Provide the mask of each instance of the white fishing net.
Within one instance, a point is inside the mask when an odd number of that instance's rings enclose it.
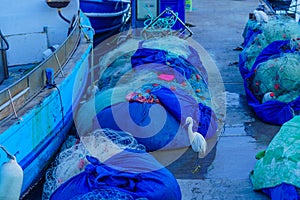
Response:
[[[60,152],[57,156],[49,169],[47,170],[45,180],[43,191],[42,199],[46,200],[50,199],[51,194],[62,184],[72,177],[82,172],[87,164],[89,164],[86,158],[86,155],[91,155],[97,158],[102,162],[124,149],[145,150],[145,147],[137,142],[131,134],[125,132],[117,131],[109,129],[99,129],[94,131],[88,135],[82,136],[80,142]],[[84,199],[94,199],[89,197],[93,194],[87,194]],[[106,196],[115,191],[111,190],[106,192]],[[102,195],[104,194],[102,191]]]
[[[51,165],[51,167],[47,170],[46,175],[46,180],[44,184],[42,199],[49,199],[51,195],[60,185],[66,181],[71,177],[81,172],[84,168],[84,167],[87,163],[85,156],[88,155],[88,152],[81,142],[80,144],[75,144],[75,145],[68,149],[66,149],[60,153],[58,155],[55,160]]]
[[[94,190],[88,193],[83,195],[77,196],[71,199],[72,200],[134,200],[134,198],[130,195],[126,193],[116,189],[110,188],[112,189],[108,189]]]

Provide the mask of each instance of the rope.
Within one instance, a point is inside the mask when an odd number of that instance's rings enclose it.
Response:
[[[8,152],[6,148],[4,146],[0,145],[0,148],[6,153],[8,158],[11,159],[15,160],[15,156]]]
[[[177,21],[178,14],[176,11],[176,17],[174,16],[167,17],[163,18],[159,18],[156,23],[154,23],[151,27],[151,28],[156,29],[160,28],[160,29],[164,30],[168,30],[172,28],[175,24]],[[153,20],[155,19],[152,14],[150,10],[145,6],[144,8],[148,11],[148,14],[150,18],[144,21],[144,25],[145,27],[152,23]],[[153,29],[152,31],[154,31]]]

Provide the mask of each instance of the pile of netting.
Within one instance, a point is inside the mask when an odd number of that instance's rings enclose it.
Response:
[[[283,15],[278,15],[280,16],[273,17],[266,23],[259,23],[255,20],[249,19],[246,25],[243,33],[244,41],[243,45],[244,49],[240,55],[239,65],[242,76],[244,77],[250,72],[255,61],[257,57],[264,48],[273,42],[279,40],[288,40],[300,37],[300,28],[299,24],[295,22],[293,18]]]
[[[108,99],[108,101],[96,101],[97,111],[98,109],[96,121],[101,127],[117,130],[123,130],[132,133],[140,143],[146,146],[147,151],[153,151],[164,148],[177,148],[189,146],[187,130],[181,127],[189,115],[198,122],[193,129],[206,136],[210,137],[216,133],[216,119],[211,107],[211,99],[207,84],[207,74],[199,59],[199,55],[183,40],[181,40],[176,37],[165,37],[163,38],[141,41],[137,50],[123,54],[108,66],[103,72],[98,83],[99,91],[96,96],[97,99]]]
[[[45,200],[49,199],[52,193],[61,185],[72,177],[82,172],[87,164],[88,164],[88,160],[86,158],[87,155],[92,155],[96,157],[103,162],[113,154],[119,151],[115,149],[116,145],[121,149],[128,149],[145,150],[144,146],[137,143],[137,142],[129,133],[123,132],[119,132],[108,129],[104,129],[100,130],[97,130],[90,134],[86,136],[81,137],[81,139],[74,142],[73,137],[69,137],[68,141],[72,141],[68,143],[75,143],[68,148],[63,149],[56,157],[50,168],[46,171],[46,179],[44,184],[43,195],[43,199]]]
[[[81,137],[79,142],[59,153],[52,165],[48,170],[46,174],[46,180],[44,184],[43,199],[61,200],[78,199],[85,199],[89,200],[94,199],[112,199],[116,200],[133,199],[181,199],[181,194],[178,183],[171,173],[163,166],[158,163],[150,154],[146,153],[144,146],[140,144],[133,138],[131,134],[121,131],[116,131],[109,129],[99,129],[89,134]]]
[[[274,97],[277,101],[288,103],[295,100],[299,97],[300,91],[300,55],[297,51],[297,53],[286,53],[281,56],[277,58],[267,60],[267,61],[260,64],[257,68],[254,74],[254,78],[251,83],[251,87],[254,95],[260,100],[262,100],[264,95],[269,92],[273,92],[275,96]]]
[[[137,42],[129,41],[115,50],[106,55],[100,62],[102,71],[98,83],[99,90],[96,94],[94,100],[83,105],[77,117],[79,131],[83,133],[98,128],[108,128],[119,131],[122,130],[130,133],[136,138],[138,142],[146,146],[147,151],[155,151],[159,149],[170,149],[186,147],[190,145],[186,127],[184,127],[186,118],[190,116],[195,120],[193,130],[201,133],[204,137],[209,138],[215,135],[217,131],[217,119],[215,114],[211,107],[211,98],[207,83],[208,76],[204,67],[196,50],[189,45],[187,41],[171,36],[167,37],[150,39]],[[79,119],[88,119],[94,123],[91,124],[83,123]],[[95,116],[92,116],[90,110],[95,109]]]
[[[300,109],[299,77],[300,73],[300,58],[299,47],[300,25],[293,19],[287,16],[277,16],[265,23],[259,23],[254,20],[249,20],[244,31],[244,48],[239,57],[239,68],[245,83],[246,96],[249,104],[254,110],[257,116],[264,121],[273,124],[281,125],[292,118],[299,113]]]
[[[250,175],[250,179],[253,185],[253,190],[259,190],[265,193],[272,199],[299,199],[300,197],[299,188],[300,190],[300,178],[299,174],[300,156],[300,116],[295,116],[294,118],[287,122],[283,124],[278,133],[274,137],[270,143],[265,151],[261,151],[256,155],[257,161],[253,171],[252,171]]]

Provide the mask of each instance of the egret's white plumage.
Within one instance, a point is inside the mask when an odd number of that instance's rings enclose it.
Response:
[[[193,126],[193,119],[191,117],[187,117],[186,120],[186,126],[188,123],[188,133],[191,146],[194,151],[199,153],[199,157],[203,157],[206,152],[207,147],[207,143],[205,139],[201,134],[197,132],[193,132],[192,128]]]

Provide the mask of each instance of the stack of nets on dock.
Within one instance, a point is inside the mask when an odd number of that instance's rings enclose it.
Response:
[[[157,38],[135,42],[131,41],[127,42],[119,48],[106,55],[100,62],[102,71],[98,83],[99,91],[97,92],[91,105],[83,105],[77,117],[79,119],[87,119],[89,111],[86,110],[93,108],[95,111],[95,116],[90,120],[94,123],[89,125],[78,121],[79,132],[83,133],[90,130],[87,128],[110,128],[118,131],[122,130],[130,133],[136,138],[138,142],[146,146],[146,151],[155,151],[159,149],[172,149],[186,147],[190,146],[186,127],[183,127],[186,119],[190,115],[195,121],[193,130],[201,133],[204,137],[209,138],[216,134],[217,126],[217,119],[215,114],[211,107],[211,98],[208,87],[207,82],[208,77],[205,69],[196,50],[189,46],[188,42],[173,36],[161,38]]]
[[[283,15],[279,15],[270,19],[267,23],[259,23],[255,20],[250,19],[247,23],[243,32],[244,42],[243,46],[244,48],[240,56],[240,60],[239,65],[242,76],[245,77],[249,72],[254,64],[257,57],[264,48],[273,42],[279,40],[288,40],[300,37],[300,28],[299,24],[295,22],[293,18]]]
[[[300,184],[300,171],[299,167],[300,163],[300,116],[295,116],[294,118],[287,122],[283,124],[279,132],[274,137],[266,150],[258,153],[256,157],[258,160],[253,171],[251,173],[250,178],[252,182],[254,190],[260,190],[267,194],[271,199],[289,199],[291,200],[300,198],[299,194],[297,192],[297,188],[299,192]]]
[[[291,18],[284,16],[278,16],[265,23],[258,23],[253,20],[249,20],[244,32],[244,48],[240,55],[239,66],[240,71],[245,83],[245,87],[248,103],[254,110],[257,116],[264,121],[273,124],[281,125],[299,113],[300,109],[299,77],[300,73],[300,58],[299,47],[300,25]],[[264,101],[264,97],[270,93],[274,95],[270,101]]]
[[[262,100],[263,96],[270,91],[274,93],[277,101],[288,103],[295,100],[299,97],[300,93],[300,53],[286,53],[281,56],[277,58],[267,60],[266,62],[261,63],[255,72],[251,87],[254,95],[260,100]]]
[[[99,129],[82,137],[79,143],[63,151],[57,156],[50,169],[47,171],[43,194],[43,199],[62,200],[79,199],[86,200],[97,199],[101,200],[112,199],[116,200],[147,199],[164,199],[177,200],[181,199],[181,194],[179,186],[176,180],[168,170],[154,159],[150,154],[146,153],[144,146],[137,143],[130,133],[108,129]]]

